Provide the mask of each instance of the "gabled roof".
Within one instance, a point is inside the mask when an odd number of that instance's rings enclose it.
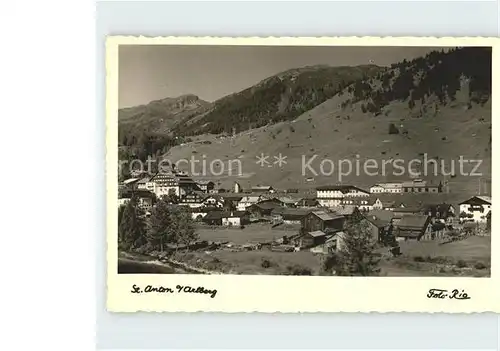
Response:
[[[320,237],[325,236],[327,235],[323,232],[321,231],[315,231],[311,232],[308,232],[308,236],[309,235],[313,237]]]
[[[490,196],[473,196],[467,200],[460,203],[459,204],[459,205],[466,204],[478,204],[490,205],[492,204]]]
[[[427,223],[429,219],[430,218],[426,215],[404,215],[400,220],[397,225],[399,228],[408,229],[423,229],[424,227]]]
[[[253,195],[249,194],[242,197],[241,201],[246,202],[253,202],[257,203],[261,197],[260,195]]]
[[[312,211],[314,212],[310,212],[322,220],[325,221],[343,218],[343,216],[341,215],[337,215],[323,211]]]
[[[476,196],[480,199],[486,202],[489,202],[491,205],[491,196]]]
[[[125,180],[124,179],[123,184],[131,184],[136,182],[140,180],[137,178],[130,178]]]

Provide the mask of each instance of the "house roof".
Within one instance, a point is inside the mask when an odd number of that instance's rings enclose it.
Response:
[[[426,215],[404,215],[400,220],[397,225],[399,228],[408,229],[423,229],[426,224],[427,224],[429,217]]]
[[[243,197],[242,196],[235,193],[223,193],[223,194],[219,196],[224,200],[233,201],[241,201]]]
[[[304,198],[298,201],[301,202],[306,206],[314,206],[318,204],[318,203],[317,199],[313,198]]]
[[[344,216],[353,214],[356,208],[356,206],[352,205],[344,205],[342,206],[338,206],[330,207],[330,211],[331,210],[335,213],[340,215],[344,215]]]
[[[265,210],[274,209],[278,207],[281,207],[281,205],[275,202],[271,201],[264,201],[266,202],[261,202],[251,205],[252,207],[256,207],[262,210]]]
[[[273,189],[272,186],[264,185],[257,185],[259,186],[254,186],[250,189],[255,190],[268,190]]]
[[[259,201],[260,197],[260,195],[247,195],[243,197],[242,197],[241,201],[246,202],[253,202],[257,203]]]
[[[324,221],[332,220],[336,219],[343,218],[343,216],[330,213],[323,211],[312,211],[314,212],[310,212],[319,218]]]
[[[373,214],[366,213],[362,215],[365,216],[363,217],[378,228],[382,228],[387,226],[390,225],[391,219],[389,219],[386,217],[382,218],[377,216]],[[390,211],[385,211],[388,212]]]
[[[427,183],[426,181],[406,181],[402,183],[403,188],[404,187],[424,187],[428,184]]]
[[[372,210],[365,214],[365,216],[369,216],[378,218],[380,220],[388,223],[393,219],[394,215],[395,214],[391,211],[385,210]]]
[[[222,211],[210,211],[212,212],[208,212],[208,214],[202,219],[205,220],[212,219],[210,220],[222,219],[223,217]]]
[[[459,204],[459,205],[466,204],[478,204],[491,205],[491,197],[489,196],[473,196],[467,200],[460,203]]]
[[[154,198],[155,196],[156,195],[147,190],[132,190],[134,191],[127,190],[129,191],[126,190],[122,191],[120,193],[121,198],[130,198],[134,195],[138,198]]]
[[[298,202],[300,200],[289,197],[278,197],[277,199],[282,202],[288,204],[294,204]]]
[[[323,232],[321,231],[315,231],[311,232],[308,232],[308,236],[309,235],[313,237],[320,237],[325,236],[327,235]]]
[[[304,209],[288,208],[283,208],[279,207],[281,208],[276,208],[272,210],[271,214],[274,215],[278,215],[282,216],[284,220],[289,220],[300,219],[302,218],[311,212],[311,210]]]
[[[202,185],[208,185],[210,183],[214,184],[214,182],[210,180],[200,179],[196,179],[194,180],[197,184]]]
[[[316,190],[320,191],[337,190],[343,192],[347,192],[350,190],[357,190],[365,193],[369,193],[369,192],[358,187],[351,185],[323,185],[325,186],[320,186],[316,187]]]
[[[395,213],[420,213],[421,211],[422,210],[418,207],[397,207],[392,211]]]
[[[203,213],[216,212],[220,212],[220,209],[215,207],[199,207],[195,208],[187,207],[186,210],[187,212],[194,213]]]
[[[150,181],[150,178],[148,177],[146,177],[141,179],[136,183],[139,184],[144,184]]]

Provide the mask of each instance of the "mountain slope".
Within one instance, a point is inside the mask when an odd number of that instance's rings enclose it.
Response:
[[[372,65],[347,67],[313,66],[289,70],[268,78],[253,86],[240,92],[224,97],[214,102],[208,111],[196,116],[190,116],[186,118],[174,128],[175,135],[197,135],[207,133],[216,134],[238,132],[292,119],[332,97],[346,85],[363,77],[370,77],[381,71],[380,67]]]
[[[434,53],[413,61],[400,63],[372,78],[360,80],[348,86],[339,94],[293,119],[243,132],[231,138],[200,135],[191,143],[172,148],[165,156],[173,161],[184,158],[204,159],[207,165],[212,160],[221,159],[225,168],[215,167],[216,172],[225,171],[211,178],[219,180],[238,180],[243,187],[258,184],[269,184],[282,188],[312,188],[318,185],[337,183],[349,183],[365,187],[377,182],[409,178],[409,162],[415,159],[420,160],[425,156],[438,162],[438,175],[425,177],[434,182],[447,182],[450,193],[458,193],[461,197],[477,193],[479,185],[483,193],[491,179],[491,80],[491,50],[476,48],[472,50],[468,48],[465,53],[460,50]],[[460,175],[458,162],[460,158],[483,161],[477,171],[483,173],[482,178]],[[361,169],[339,177],[339,160],[350,160],[353,167],[360,161]],[[387,161],[401,159],[407,169],[401,177],[394,176],[394,167]],[[375,160],[380,168],[372,176],[363,170],[363,162],[368,159]],[[237,159],[241,161],[243,175],[237,176],[237,169],[233,166],[232,175],[228,170],[228,161]],[[260,154],[268,155],[270,163],[262,167],[255,162]],[[287,157],[286,164],[279,167],[272,162],[281,154]],[[455,176],[441,176],[441,161],[449,175],[453,163],[455,168]],[[306,162],[315,156],[311,165],[313,172],[307,168],[302,172],[302,157]],[[389,134],[389,124],[394,124],[399,133]],[[466,164],[463,171],[470,173],[475,164]],[[375,104],[379,95],[384,97],[383,103]],[[387,162],[385,172],[380,169],[383,161]],[[409,76],[413,84],[401,84],[409,81]],[[442,61],[456,63],[443,65]],[[322,160],[324,173],[320,174]],[[432,162],[428,168],[430,173],[433,167]],[[332,163],[336,168],[330,173]],[[343,173],[347,171],[344,163]]]
[[[145,130],[158,133],[167,132],[180,121],[187,117],[201,112],[211,104],[201,99],[195,95],[189,94],[173,98],[167,98],[153,101],[147,104],[128,108],[119,109],[119,122],[121,127],[126,128],[133,128]]]

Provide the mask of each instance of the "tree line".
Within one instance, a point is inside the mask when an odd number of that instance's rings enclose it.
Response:
[[[470,101],[479,104],[483,104],[491,97],[492,73],[492,49],[487,47],[464,47],[430,52],[426,55],[409,61],[405,60],[393,65],[388,69],[371,78],[365,78],[350,85],[347,90],[354,96],[349,102],[367,101],[361,107],[364,112],[380,113],[381,109],[392,101],[408,101],[408,107],[413,110],[416,101],[420,101],[423,105],[430,96],[435,96],[440,104],[445,104],[456,99],[456,93],[461,87],[462,81],[467,80],[468,84]],[[347,106],[347,101],[343,106]]]
[[[190,212],[182,206],[175,206],[169,197],[163,197],[157,201],[151,212],[150,216],[146,216],[145,211],[139,206],[137,198],[133,196],[126,204],[119,207],[118,212],[118,249],[127,251],[140,249],[145,253],[156,251],[162,252],[166,250],[168,244],[187,247],[197,240],[198,236],[195,232],[194,224]]]

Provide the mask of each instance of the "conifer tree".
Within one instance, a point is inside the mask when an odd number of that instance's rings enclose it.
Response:
[[[360,213],[356,213],[352,218],[347,221],[344,230],[345,234],[342,239],[342,247],[336,256],[332,265],[335,271],[336,275],[349,276],[371,276],[378,275],[380,271],[378,265],[380,260],[378,255],[375,252],[377,240],[373,238],[371,230],[367,221]]]
[[[138,247],[144,244],[145,224],[143,212],[137,205],[136,199],[132,197],[119,213],[119,228],[118,226],[119,239],[121,246],[125,249],[129,249],[134,247]]]

